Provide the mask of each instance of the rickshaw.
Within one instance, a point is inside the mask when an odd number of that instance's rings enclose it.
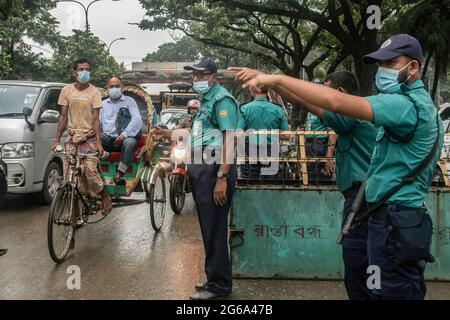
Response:
[[[147,204],[152,228],[158,233],[161,229],[165,218],[166,200],[165,173],[168,169],[164,157],[169,157],[170,151],[164,150],[164,146],[155,141],[150,131],[152,124],[153,107],[149,95],[142,89],[135,85],[127,85],[124,89],[124,94],[133,97],[137,102],[142,113],[145,105],[144,129],[135,153],[133,163],[124,177],[127,185],[117,185],[107,184],[116,173],[116,169],[120,161],[120,153],[114,153],[108,154],[106,159],[100,159],[101,172],[106,185],[106,189],[113,201],[114,208],[133,206]],[[92,224],[102,221],[107,215],[102,214],[102,204],[100,196],[93,198],[80,192],[78,185],[79,177],[81,173],[80,162],[83,158],[99,156],[95,154],[81,154],[77,147],[72,154],[64,153],[64,147],[59,146],[55,152],[65,155],[69,162],[70,168],[68,181],[63,181],[57,192],[51,205],[48,220],[48,244],[50,256],[54,262],[59,263],[63,262],[70,249],[74,247],[73,237],[78,226]]]

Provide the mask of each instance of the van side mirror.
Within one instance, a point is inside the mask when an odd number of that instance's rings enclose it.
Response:
[[[35,129],[35,124],[30,123],[28,119],[32,114],[33,110],[31,108],[27,107],[23,108],[23,113],[25,117],[25,120],[29,127],[31,131],[34,131]]]
[[[52,110],[46,110],[40,117],[39,119],[39,123],[58,123],[59,121],[60,115],[58,111]]]

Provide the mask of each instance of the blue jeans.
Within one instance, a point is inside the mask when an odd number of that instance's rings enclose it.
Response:
[[[118,167],[118,171],[125,173],[127,172],[128,168],[132,162],[134,158],[134,154],[138,143],[138,137],[129,137],[124,140],[121,146],[117,147],[112,144],[116,139],[116,137],[112,137],[102,133],[101,137],[102,141],[102,145],[105,151],[110,152],[121,152],[121,159]]]

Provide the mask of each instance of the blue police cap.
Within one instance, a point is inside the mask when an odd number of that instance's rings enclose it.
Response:
[[[363,57],[362,61],[367,64],[371,64],[376,62],[394,59],[401,55],[406,55],[416,60],[421,64],[423,59],[423,54],[421,45],[417,39],[407,34],[397,34],[388,39],[386,42],[384,42],[378,50],[367,55]]]
[[[208,57],[203,57],[196,61],[193,66],[185,66],[184,69],[190,71],[198,71],[203,72],[208,71],[212,73],[217,73],[217,66],[213,59],[212,59]]]

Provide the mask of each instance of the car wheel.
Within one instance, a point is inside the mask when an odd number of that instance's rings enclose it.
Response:
[[[48,166],[45,173],[43,183],[43,187],[42,191],[38,195],[39,201],[45,204],[50,204],[55,196],[57,191],[60,186],[60,180],[59,178],[62,174],[62,170],[60,166],[55,162],[51,162]]]

